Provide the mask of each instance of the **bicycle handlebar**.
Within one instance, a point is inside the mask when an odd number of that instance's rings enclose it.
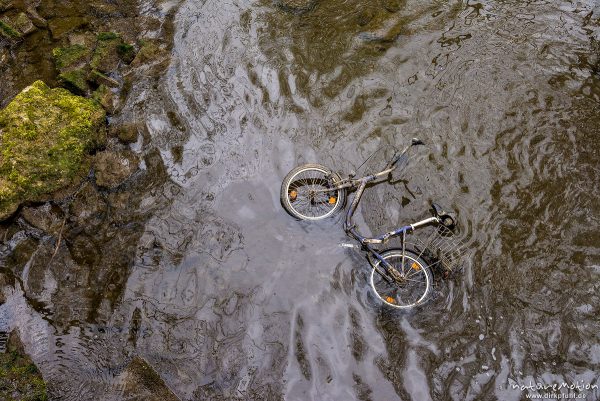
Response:
[[[389,170],[390,169],[395,168],[396,163],[403,157],[412,146],[423,145],[425,145],[423,141],[417,138],[413,138],[410,145],[406,146],[400,153],[396,153],[393,158],[391,162],[386,166],[385,170]]]
[[[360,184],[351,205],[346,215],[345,224],[345,230],[361,242],[365,239],[354,227],[352,220],[353,215],[359,203],[367,183],[374,180],[383,175],[391,173],[395,168],[397,163],[400,159],[413,146],[424,145],[424,142],[417,138],[413,138],[410,145],[406,146],[399,155],[396,153],[391,161],[384,170],[378,173],[359,180]]]

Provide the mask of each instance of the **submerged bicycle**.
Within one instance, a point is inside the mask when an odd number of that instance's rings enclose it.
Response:
[[[400,152],[396,152],[391,160],[382,171],[356,179],[354,173],[343,179],[329,168],[319,164],[306,164],[295,168],[288,173],[282,183],[280,195],[282,205],[288,213],[298,219],[313,221],[330,217],[344,207],[348,191],[357,189],[345,217],[344,230],[351,237],[359,242],[372,267],[370,283],[378,299],[389,306],[400,309],[408,309],[424,303],[430,295],[433,283],[432,267],[440,267],[446,271],[452,271],[458,267],[464,256],[464,245],[454,234],[456,219],[454,213],[446,212],[438,204],[432,204],[432,212],[433,216],[404,226],[375,237],[365,237],[357,229],[352,219],[366,186],[385,177],[384,181],[388,180],[400,160],[404,158],[413,146],[423,145],[421,140],[415,139]],[[401,237],[401,248],[378,250],[373,246],[386,244],[393,237]],[[426,236],[412,235],[408,242],[407,235],[430,226],[430,233]]]

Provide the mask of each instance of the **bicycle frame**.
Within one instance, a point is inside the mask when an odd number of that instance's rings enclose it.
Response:
[[[376,237],[365,237],[357,230],[355,225],[352,220],[354,214],[366,187],[369,183],[373,182],[382,177],[388,175],[395,170],[396,164],[403,155],[413,146],[422,144],[421,140],[413,139],[412,143],[403,150],[399,155],[395,155],[392,160],[383,171],[357,179],[348,178],[335,185],[335,189],[350,188],[357,188],[357,189],[351,204],[346,214],[344,229],[346,233],[356,240],[360,242],[364,249],[380,262],[391,275],[395,279],[401,279],[401,277],[394,267],[386,261],[380,253],[371,246],[373,244],[384,244],[390,239],[397,236],[402,235],[402,265],[404,264],[405,242],[406,234],[419,228],[431,224],[436,224],[440,223],[439,217],[435,216],[421,220],[412,224],[407,225],[380,235]],[[376,264],[372,263],[373,267],[381,274],[384,279],[388,280],[385,274],[378,269]]]

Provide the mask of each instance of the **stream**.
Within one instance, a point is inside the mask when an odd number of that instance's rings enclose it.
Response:
[[[519,385],[563,383],[595,384],[597,388],[583,392],[587,400],[599,400],[600,332],[600,141],[600,6],[593,1],[493,0],[456,2],[404,0],[260,1],[185,0],[176,11],[171,63],[161,77],[140,80],[130,91],[122,114],[145,124],[146,131],[131,148],[144,158],[142,179],[132,185],[130,206],[114,211],[115,194],[107,194],[112,223],[76,235],[96,245],[83,247],[85,256],[74,257],[75,233],[55,253],[39,233],[22,258],[0,254],[21,279],[0,309],[0,327],[19,327],[24,344],[47,382],[52,400],[127,400],[122,372],[135,355],[142,356],[180,400],[419,400],[522,400],[528,392]],[[347,174],[380,148],[359,172],[375,171],[414,136],[425,141],[394,180],[368,188],[356,215],[362,231],[377,234],[429,216],[429,206],[434,200],[456,211],[470,250],[462,271],[447,278],[436,276],[432,300],[409,312],[395,312],[377,302],[369,286],[369,265],[360,250],[342,246],[352,241],[343,234],[342,214],[318,223],[298,222],[284,212],[279,199],[280,183],[289,170],[302,163],[317,162]],[[17,228],[11,243],[25,244]],[[95,266],[91,273],[83,273],[88,262]]]

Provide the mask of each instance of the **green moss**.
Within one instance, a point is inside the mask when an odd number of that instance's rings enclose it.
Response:
[[[41,81],[37,81],[16,96],[0,113],[0,220],[7,217],[24,201],[43,197],[71,184],[77,175],[88,161],[88,152],[105,141],[103,131],[105,112],[95,101],[77,96],[62,88],[50,89]]]
[[[84,95],[88,93],[89,87],[87,81],[88,72],[83,68],[67,71],[62,73],[58,75],[59,80],[64,87],[79,95]]]
[[[98,35],[98,41],[91,60],[90,64],[92,68],[104,73],[112,71],[117,68],[120,59],[118,50],[119,46],[123,45],[123,42],[120,36],[112,32],[103,32]]]
[[[135,50],[133,45],[125,43],[122,43],[117,46],[117,51],[119,55],[122,60],[129,64],[134,59],[135,55]]]
[[[36,29],[31,21],[24,12],[22,12],[17,15],[11,17],[5,16],[0,22],[0,36],[10,39],[18,39],[32,32]]]
[[[102,41],[113,40],[119,38],[119,36],[117,33],[113,32],[101,32],[97,35],[97,39],[100,41]]]
[[[46,390],[46,385],[41,376],[37,368],[26,354],[20,341],[14,332],[10,334],[8,344],[8,352],[0,355],[0,399],[8,401],[46,401],[48,398]]]
[[[120,55],[124,55],[132,52],[134,49],[133,45],[124,43],[117,45],[117,50]]]
[[[17,38],[21,37],[21,34],[14,28],[6,22],[1,20],[0,21],[0,34],[5,37],[8,38]]]
[[[52,52],[56,67],[60,71],[86,59],[91,54],[91,50],[85,46],[78,44],[74,45],[63,47],[53,49]]]

